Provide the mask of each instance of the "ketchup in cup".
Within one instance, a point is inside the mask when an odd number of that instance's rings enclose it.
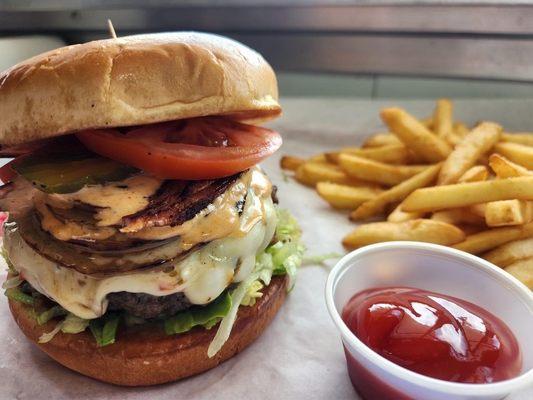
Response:
[[[497,317],[476,305],[453,297],[413,288],[401,287],[367,289],[353,296],[343,309],[342,318],[348,327],[363,343],[383,357],[402,367],[426,376],[451,382],[480,384],[502,381],[519,375],[522,361],[518,343],[509,328]],[[349,374],[353,384],[366,399],[408,399],[403,394],[379,381],[378,377],[372,376],[347,352]]]

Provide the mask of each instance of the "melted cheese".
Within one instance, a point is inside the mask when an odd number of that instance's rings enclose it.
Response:
[[[108,303],[106,297],[109,293],[124,291],[135,293],[145,293],[160,297],[182,291],[192,304],[206,304],[221,294],[230,283],[242,281],[250,274],[254,267],[256,254],[263,250],[268,244],[273,236],[276,224],[276,214],[270,197],[257,197],[252,190],[247,199],[239,227],[240,233],[245,231],[243,224],[249,224],[252,219],[247,216],[256,213],[257,200],[262,211],[261,217],[246,234],[216,240],[201,248],[168,268],[169,266],[141,270],[129,273],[106,276],[84,275],[72,269],[63,267],[45,258],[34,251],[22,238],[15,227],[7,227],[5,234],[4,245],[10,260],[14,266],[33,287],[79,317],[88,319],[97,318],[105,313]]]

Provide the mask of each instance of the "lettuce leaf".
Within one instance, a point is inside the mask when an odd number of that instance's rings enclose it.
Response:
[[[116,337],[116,333],[121,317],[120,313],[112,312],[108,312],[102,317],[95,319],[89,321],[89,326],[90,330],[94,337],[99,347],[103,347],[115,343]]]
[[[225,291],[212,302],[205,306],[192,308],[177,314],[172,317],[168,318],[164,321],[164,326],[165,332],[169,335],[186,332],[198,325],[206,326],[210,328],[216,324],[221,318],[226,316],[232,305],[232,299],[228,291]]]

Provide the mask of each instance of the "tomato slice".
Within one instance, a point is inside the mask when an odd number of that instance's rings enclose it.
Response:
[[[203,117],[144,126],[131,129],[99,129],[83,131],[76,134],[80,141],[88,148],[98,154],[141,169],[164,179],[184,179],[188,180],[211,179],[229,176],[252,167],[275,152],[282,144],[281,136],[275,131],[218,117]]]

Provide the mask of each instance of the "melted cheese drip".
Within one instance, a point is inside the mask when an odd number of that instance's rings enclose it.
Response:
[[[262,206],[263,213],[260,220],[242,237],[229,237],[213,241],[173,265],[173,270],[158,268],[147,269],[136,272],[106,276],[84,275],[72,269],[63,267],[45,258],[34,251],[22,238],[16,228],[6,229],[4,245],[10,260],[14,266],[33,287],[79,317],[88,319],[97,318],[105,313],[108,303],[106,297],[109,293],[124,291],[135,293],[145,293],[161,297],[182,291],[192,304],[206,304],[221,294],[230,283],[242,281],[250,274],[254,267],[256,255],[266,247],[273,236],[276,224],[276,215],[270,196],[258,199]],[[250,220],[245,216],[255,208],[255,202],[247,200],[239,230],[244,231],[242,224],[247,224]],[[252,192],[251,197],[257,197]]]
[[[153,195],[159,188],[163,181],[147,175],[137,175],[118,182],[114,182],[103,185],[95,185],[87,186],[75,193],[58,195],[48,195],[50,204],[62,207],[66,207],[71,206],[73,202],[77,201],[97,207],[101,208],[94,217],[98,220],[97,225],[102,227],[120,224],[123,217],[127,215],[133,214],[145,208],[149,202],[149,197]]]

